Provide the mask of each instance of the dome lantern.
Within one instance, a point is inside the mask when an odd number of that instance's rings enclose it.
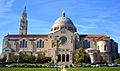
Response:
[[[65,13],[66,12],[62,11],[62,17],[65,17]]]

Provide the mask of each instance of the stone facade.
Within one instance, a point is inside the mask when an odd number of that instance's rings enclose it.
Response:
[[[74,60],[73,61],[74,57],[73,58],[76,49],[82,47],[86,49],[86,53],[87,51],[89,53],[91,58],[91,62],[93,63],[97,61],[100,61],[100,57],[107,61],[105,62],[111,63],[113,58],[116,58],[118,54],[118,44],[113,40],[106,34],[85,34],[87,35],[77,33],[77,28],[76,28],[71,20],[65,16],[65,12],[62,12],[62,16],[57,19],[52,27],[50,32],[47,34],[28,34],[27,31],[27,18],[26,7],[23,12],[21,21],[20,26],[20,34],[9,34],[4,37],[3,42],[3,49],[2,54],[3,56],[7,56],[7,61],[9,61],[9,57],[12,55],[16,55],[20,53],[21,52],[25,54],[39,56],[37,55],[41,55],[41,54],[52,58],[52,62],[56,63],[56,60],[58,60],[58,64],[61,65],[68,65],[73,64]]]

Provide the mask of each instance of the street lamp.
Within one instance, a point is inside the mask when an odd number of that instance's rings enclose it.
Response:
[[[19,61],[19,55],[21,54],[17,53],[18,58],[17,61],[18,63]]]
[[[56,71],[58,71],[58,42],[56,42],[57,46],[56,44]]]
[[[56,71],[58,71],[58,49],[61,43],[62,42],[58,39],[56,38],[59,36],[55,36],[55,40],[54,38],[55,42],[56,50],[55,49],[56,53],[55,51],[56,57],[55,55],[56,61]]]
[[[20,60],[20,55],[23,50],[19,50],[19,52],[17,54],[18,57],[17,62],[21,61]]]
[[[36,52],[35,57],[36,57],[35,61],[37,62],[38,54]]]

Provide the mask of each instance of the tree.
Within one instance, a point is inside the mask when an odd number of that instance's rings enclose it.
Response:
[[[6,56],[2,57],[4,58],[0,58],[0,62],[5,62],[6,60]]]
[[[20,56],[14,55],[10,57],[9,61],[12,62],[17,62],[17,61],[19,57]]]
[[[84,49],[85,48],[79,48],[77,49],[76,49],[74,57],[75,64],[90,63],[91,62],[90,59],[89,54],[86,53]]]
[[[120,58],[118,58],[114,60],[114,62],[119,64],[120,62]]]

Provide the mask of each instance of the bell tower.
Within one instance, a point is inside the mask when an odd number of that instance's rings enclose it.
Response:
[[[20,34],[23,35],[27,35],[27,27],[28,23],[27,18],[26,6],[25,6],[23,11],[22,16],[20,23]]]

